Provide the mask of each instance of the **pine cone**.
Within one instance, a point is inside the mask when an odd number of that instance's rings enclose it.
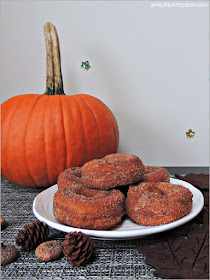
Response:
[[[16,238],[16,243],[17,245],[22,247],[23,250],[28,251],[35,249],[39,244],[47,240],[48,235],[49,233],[49,229],[48,225],[42,222],[38,221],[34,222],[34,221],[29,224],[30,225],[25,225],[19,232],[17,237]]]
[[[91,258],[92,257],[95,245],[92,239],[88,238],[90,237],[81,232],[69,232],[65,237],[65,239],[62,244],[64,247],[63,253],[67,256],[67,261],[72,263],[74,266],[78,266],[86,264]]]

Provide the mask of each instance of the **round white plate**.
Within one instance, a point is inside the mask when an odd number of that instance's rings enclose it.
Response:
[[[188,222],[194,218],[202,210],[204,203],[204,199],[202,193],[196,188],[190,184],[184,181],[176,179],[170,179],[170,183],[175,184],[179,184],[187,188],[192,192],[193,196],[193,204],[191,212],[189,214],[178,220],[167,224],[155,226],[142,226],[133,222],[131,219],[126,216],[123,219],[117,226],[110,230],[92,230],[76,228],[64,225],[59,223],[54,217],[52,208],[53,204],[53,199],[54,195],[57,190],[57,184],[45,190],[36,196],[33,203],[33,210],[34,214],[39,220],[44,222],[51,227],[56,229],[67,233],[73,231],[80,231],[92,237],[92,238],[103,239],[115,240],[120,239],[129,239],[138,238],[157,233],[169,230],[182,225]]]

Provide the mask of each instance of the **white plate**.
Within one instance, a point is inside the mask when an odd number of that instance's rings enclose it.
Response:
[[[187,188],[192,192],[193,196],[193,204],[191,212],[189,214],[178,220],[167,224],[155,226],[142,226],[135,223],[129,218],[126,215],[120,224],[110,230],[95,230],[81,229],[68,226],[59,223],[55,218],[53,214],[52,208],[53,202],[53,197],[57,189],[57,184],[45,190],[36,196],[33,203],[33,210],[34,214],[39,220],[44,222],[51,227],[64,232],[80,231],[92,237],[92,238],[103,239],[115,240],[120,239],[130,239],[142,237],[153,234],[169,230],[175,228],[184,224],[188,222],[194,218],[202,210],[204,203],[204,199],[202,193],[196,188],[190,184],[184,181],[176,179],[170,179],[170,183],[174,184],[178,184],[182,185]]]

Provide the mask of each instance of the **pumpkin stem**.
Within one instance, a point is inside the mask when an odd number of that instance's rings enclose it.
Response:
[[[59,41],[57,33],[55,26],[48,22],[43,26],[45,39],[46,47],[46,90],[45,94],[52,95],[58,94],[59,95],[65,95],[63,88],[63,84],[61,68],[60,54]]]

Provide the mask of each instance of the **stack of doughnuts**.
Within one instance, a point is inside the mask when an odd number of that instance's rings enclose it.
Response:
[[[158,167],[144,166],[140,158],[134,155],[122,154],[117,153],[108,155],[101,159],[97,159],[87,162],[81,167],[74,167],[63,171],[58,178],[58,191],[55,193],[53,201],[53,212],[55,217],[60,223],[79,228],[102,230],[107,230],[112,228],[117,225],[125,214],[126,214],[135,222],[141,225],[154,225],[165,224],[181,218],[189,213],[192,207],[192,193],[186,188],[182,186],[170,184],[170,177],[168,171],[162,167]]]

